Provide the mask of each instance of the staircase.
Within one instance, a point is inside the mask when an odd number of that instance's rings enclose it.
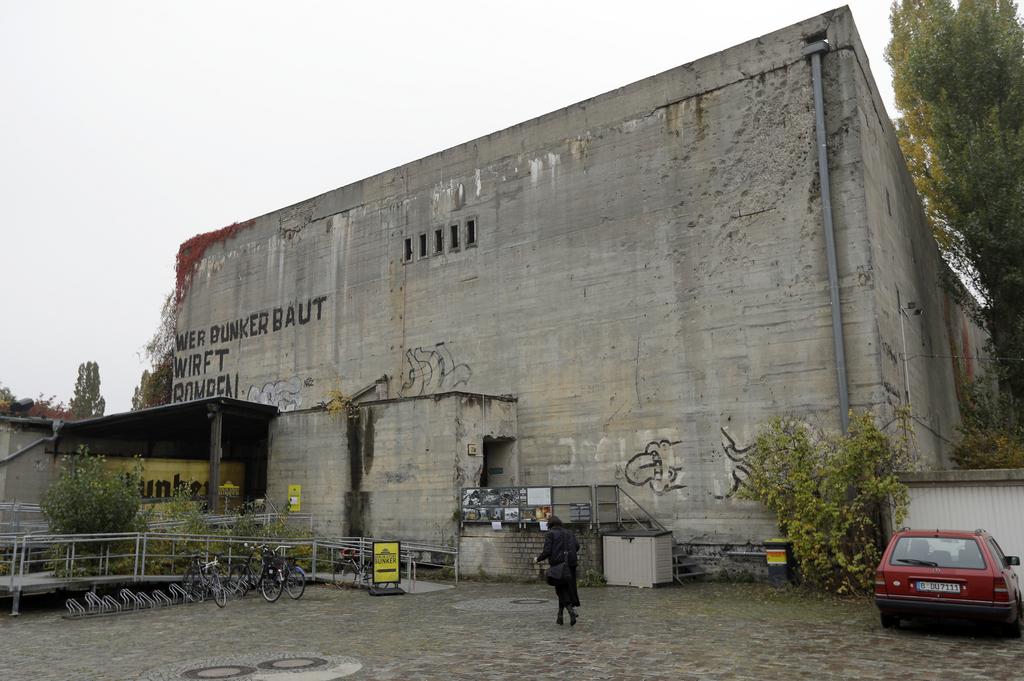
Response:
[[[701,567],[686,551],[684,546],[678,543],[673,538],[672,557],[672,569],[674,581],[680,584],[684,584],[688,581],[693,581],[707,573]]]

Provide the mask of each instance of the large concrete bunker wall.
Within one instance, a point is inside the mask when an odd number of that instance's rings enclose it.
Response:
[[[287,412],[272,422],[268,477],[268,495],[277,501],[287,498],[288,485],[301,485],[301,510],[314,514],[319,530],[331,535],[396,537],[438,543],[452,540],[458,525],[459,488],[475,486],[484,460],[481,454],[485,440],[512,440],[516,434],[516,402],[462,393],[443,393],[422,398],[373,401],[348,410]],[[508,484],[519,482],[514,474]]]
[[[853,71],[857,90],[857,118],[862,134],[861,152],[865,210],[872,246],[865,271],[873,280],[881,380],[877,382],[872,402],[889,423],[895,408],[910,403],[916,453],[923,468],[950,468],[950,453],[960,419],[959,392],[961,383],[983,375],[988,335],[951,297],[947,283],[956,279],[942,259],[890,121],[867,69],[859,68]],[[859,64],[868,64],[861,45],[857,42],[852,44],[847,58]]]
[[[827,35],[834,49],[824,59],[829,145],[851,405],[865,409],[885,404],[863,162],[861,64],[853,47],[859,44],[849,11],[842,8],[673,70],[266,215],[209,248],[193,276],[178,319],[175,400],[211,391],[278,405],[283,411],[309,409],[337,390],[350,395],[386,375],[393,396],[416,397],[452,390],[517,396],[519,472],[523,484],[620,483],[684,539],[732,542],[763,539],[775,524],[758,506],[732,496],[743,476],[742,459],[758,425],[776,414],[796,414],[838,424],[838,401],[815,145],[810,66],[801,52],[807,42]],[[430,454],[443,460],[457,455],[451,436]],[[390,470],[375,458],[374,476]],[[298,420],[288,438],[303,439]]]

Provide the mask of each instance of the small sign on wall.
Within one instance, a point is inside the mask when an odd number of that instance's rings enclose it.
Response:
[[[288,485],[288,510],[292,512],[298,512],[301,507],[301,485]]]
[[[476,443],[469,443],[467,446],[467,454],[470,456],[476,456],[478,453],[478,447]]]

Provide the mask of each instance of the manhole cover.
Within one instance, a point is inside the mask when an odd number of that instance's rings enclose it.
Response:
[[[212,666],[203,666],[188,670],[181,675],[186,679],[228,679],[246,676],[254,672],[255,668],[239,665],[216,665]]]
[[[334,681],[351,675],[362,669],[362,664],[354,658],[342,656],[329,656],[316,653],[291,653],[269,652],[201,659],[166,666],[151,670],[137,681],[180,681],[228,679],[250,681]]]
[[[530,612],[536,612],[548,609],[553,601],[545,599],[522,598],[518,599],[502,598],[492,598],[488,599],[475,599],[463,601],[454,604],[455,609],[479,612],[499,612],[503,613]]]
[[[330,663],[326,660],[321,658],[307,657],[297,657],[295,658],[284,658],[265,661],[258,664],[259,669],[285,670],[305,670],[322,667]]]

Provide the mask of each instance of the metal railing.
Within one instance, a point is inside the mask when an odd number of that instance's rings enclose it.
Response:
[[[0,501],[0,534],[17,534],[47,531],[48,525],[39,505],[15,501]]]
[[[268,525],[280,521],[289,526],[313,531],[315,527],[315,519],[312,513],[294,513],[266,512],[240,515],[234,514],[202,514],[202,522],[211,527],[231,527],[241,522],[254,522],[260,525]],[[148,522],[148,528],[152,530],[160,530],[177,529],[185,526],[186,520],[158,520]]]
[[[219,556],[228,570],[233,562],[248,561],[254,557],[255,545],[264,544],[282,548],[280,554],[293,558],[304,569],[311,580],[330,578],[339,549],[355,549],[367,556],[372,555],[373,542],[382,540],[368,537],[316,538],[291,539],[287,538],[239,537],[146,532],[140,533],[70,535],[0,535],[0,592],[6,591],[14,596],[11,614],[17,614],[22,591],[28,586],[40,590],[107,583],[141,582],[182,574],[193,556],[199,555],[208,561],[213,554]],[[458,551],[449,547],[416,542],[402,542],[400,556],[408,579],[415,586],[418,566],[451,567],[457,584],[459,575]]]
[[[666,532],[670,531],[665,525],[660,522],[627,492],[616,485],[617,505],[619,511],[618,524],[622,524],[624,520],[622,516],[623,510],[628,515],[631,522],[643,527],[645,522]],[[623,496],[629,500],[642,517],[638,518],[628,506],[624,506],[619,495]]]
[[[10,534],[49,533],[49,526],[39,504],[31,504],[18,501],[0,501],[0,535]],[[212,527],[230,527],[242,522],[254,522],[260,525],[269,525],[276,522],[282,522],[288,526],[313,531],[315,527],[315,517],[312,513],[281,512],[274,509],[268,512],[243,514],[205,514],[201,516],[204,523]],[[155,519],[146,524],[150,530],[171,530],[183,527],[187,521],[181,520],[163,520],[158,512]]]

